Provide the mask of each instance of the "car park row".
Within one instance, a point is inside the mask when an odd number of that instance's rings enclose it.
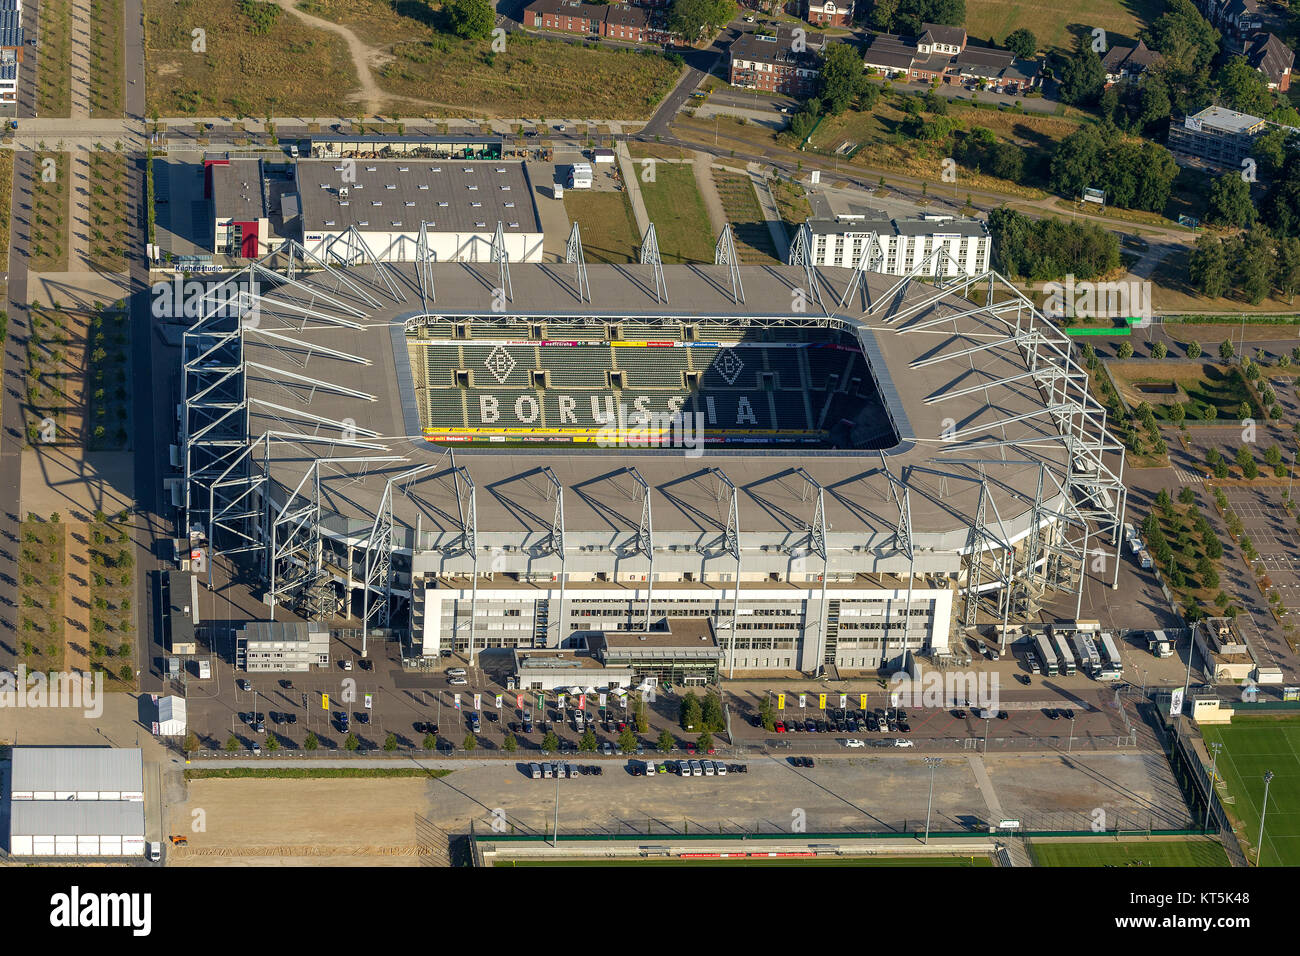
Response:
[[[747,764],[739,763],[728,764],[722,761],[693,760],[636,761],[628,763],[627,770],[633,776],[653,777],[662,774],[675,774],[682,777],[726,776],[730,773],[747,773]],[[603,772],[600,765],[580,765],[562,762],[530,762],[528,766],[531,779],[566,778],[591,775],[600,776]]]

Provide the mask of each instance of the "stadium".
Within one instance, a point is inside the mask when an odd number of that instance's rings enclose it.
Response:
[[[638,264],[587,266],[576,226],[565,263],[512,263],[494,252],[492,263],[378,262],[360,239],[329,263],[293,241],[227,279],[183,337],[184,522],[192,537],[254,569],[273,617],[359,621],[367,633],[401,640],[410,666],[429,666],[447,649],[473,657],[484,648],[604,648],[639,673],[685,683],[750,674],[832,674],[907,668],[912,654],[942,659],[968,628],[1033,620],[1045,601],[1081,592],[1088,554],[1117,547],[1125,503],[1122,447],[1110,436],[1067,339],[996,273],[924,282],[929,260],[904,277],[812,265],[740,265],[727,229],[712,265],[662,266],[651,227]]]

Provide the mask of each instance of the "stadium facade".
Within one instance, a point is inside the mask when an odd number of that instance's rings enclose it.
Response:
[[[730,231],[723,231],[714,265],[662,266],[651,227],[638,264],[587,267],[575,226],[566,264],[511,264],[502,249],[491,264],[385,263],[363,251],[329,263],[294,242],[233,276],[183,338],[185,525],[219,554],[255,556],[272,618],[351,619],[403,641],[408,661],[429,664],[444,649],[589,647],[605,632],[707,632],[720,650],[722,673],[863,671],[906,666],[909,654],[944,655],[969,626],[1029,620],[1053,594],[1081,592],[1090,554],[1116,549],[1125,503],[1122,447],[1110,436],[1067,339],[995,272],[921,282],[935,264],[928,259],[903,278],[847,268],[739,265]]]

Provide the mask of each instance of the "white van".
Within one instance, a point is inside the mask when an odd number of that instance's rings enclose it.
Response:
[[[701,761],[703,771],[705,776],[714,776],[715,774],[714,762],[708,759]]]
[[[699,760],[690,760],[689,764],[691,771],[691,775],[695,777],[700,777],[704,775],[703,769]]]
[[[645,773],[648,778],[653,778],[656,773],[656,767],[654,762],[649,760],[645,762]]]
[[[542,767],[537,763],[530,763],[530,771],[532,779],[541,779],[542,775]]]
[[[727,773],[726,765],[720,761],[714,761],[716,776],[725,776]]]
[[[689,761],[685,760],[679,760],[677,763],[677,768],[679,776],[684,777],[688,777],[692,776],[692,772]]]
[[[542,765],[542,772],[543,778],[549,779],[554,776],[554,771],[551,763],[547,762]]]
[[[566,765],[563,763],[558,763],[554,765],[555,778],[566,778]]]

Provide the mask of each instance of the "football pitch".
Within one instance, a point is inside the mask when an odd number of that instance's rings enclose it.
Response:
[[[1117,867],[1140,866],[1165,867],[1228,867],[1229,863],[1226,853],[1219,843],[1211,839],[1197,838],[1185,840],[1164,840],[1108,841],[1032,843],[1032,852],[1036,865],[1051,867]]]
[[[1229,788],[1225,807],[1245,825],[1244,837],[1252,847],[1258,843],[1264,791],[1264,774],[1270,770],[1274,775],[1269,787],[1264,839],[1259,862],[1263,866],[1300,866],[1300,718],[1292,717],[1236,716],[1231,724],[1203,727],[1206,743],[1218,742],[1223,745],[1217,759],[1217,773]]]

